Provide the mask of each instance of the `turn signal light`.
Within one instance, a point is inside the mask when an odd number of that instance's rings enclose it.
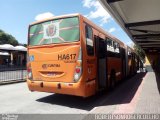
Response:
[[[76,70],[76,73],[80,73],[80,68],[76,68],[75,72]]]
[[[27,68],[27,71],[28,73],[31,72],[31,68]]]

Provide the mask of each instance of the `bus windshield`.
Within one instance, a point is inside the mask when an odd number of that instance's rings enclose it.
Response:
[[[79,21],[78,17],[71,17],[69,18],[57,19],[41,23],[37,24],[31,26],[29,32],[29,45],[33,46],[38,45],[52,44],[57,43],[72,42],[79,41]]]

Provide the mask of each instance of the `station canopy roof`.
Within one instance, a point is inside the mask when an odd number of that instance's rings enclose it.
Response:
[[[0,50],[5,50],[18,51],[27,51],[27,48],[23,46],[15,46],[15,47],[9,44],[2,44],[4,45],[0,45]]]
[[[0,56],[8,56],[11,55],[7,52],[0,52]]]
[[[160,0],[99,0],[99,1],[101,4],[112,16],[119,24],[124,30],[132,40],[134,42],[139,45],[143,49],[147,52],[149,51],[153,51],[157,52],[160,51]]]

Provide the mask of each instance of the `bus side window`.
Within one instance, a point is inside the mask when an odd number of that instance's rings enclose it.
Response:
[[[120,53],[120,48],[119,43],[115,42],[114,43],[114,52],[119,53]]]
[[[113,52],[114,50],[113,45],[113,41],[112,40],[108,38],[107,41],[107,50]]]
[[[93,33],[92,28],[87,25],[85,27],[85,31],[86,35],[85,33],[86,39],[87,54],[90,56],[94,56],[94,52],[93,41]]]
[[[110,51],[110,39],[107,38],[107,50]]]

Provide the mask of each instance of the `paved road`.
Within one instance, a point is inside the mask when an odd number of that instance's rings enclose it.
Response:
[[[4,81],[17,80],[21,80],[23,77],[24,79],[27,73],[26,70],[18,70],[14,71],[2,71],[4,72],[0,71],[0,82]]]
[[[147,113],[160,113],[160,99],[160,92],[159,85],[157,85],[157,81],[159,81],[159,77],[152,72],[148,72],[147,74],[143,73],[138,74],[131,79],[127,80],[123,83],[117,86],[115,90],[110,92],[106,94],[98,94],[92,97],[85,99],[79,97],[63,95],[56,94],[50,93],[34,92],[30,92],[27,87],[27,83],[20,83],[0,86],[0,113],[48,113],[46,114],[52,113],[50,114],[57,113],[67,113],[74,114],[87,113],[85,114],[92,113]]]

